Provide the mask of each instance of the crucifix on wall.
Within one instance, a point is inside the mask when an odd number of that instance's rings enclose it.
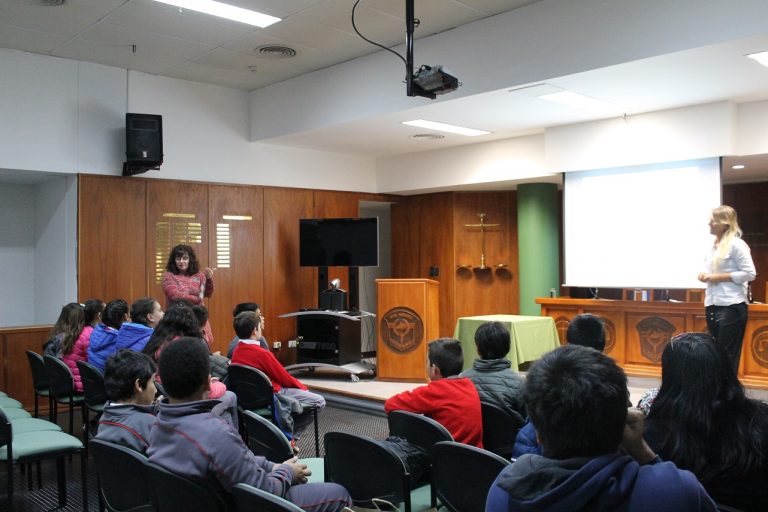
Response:
[[[491,229],[500,227],[500,224],[490,224],[485,222],[486,213],[479,213],[480,222],[476,224],[464,224],[463,226],[469,230],[479,229],[481,237],[481,245],[480,266],[475,268],[479,270],[484,270],[490,268],[485,265],[485,231]]]

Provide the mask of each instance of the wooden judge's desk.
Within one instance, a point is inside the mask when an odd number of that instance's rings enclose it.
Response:
[[[554,318],[560,341],[564,345],[568,323],[576,315],[589,312],[598,316],[605,322],[606,338],[606,353],[616,360],[628,375],[661,377],[661,354],[672,336],[685,332],[707,332],[703,302],[638,301],[558,298],[538,298],[536,303],[541,305],[541,315]],[[768,390],[768,304],[750,304],[739,369],[739,379],[744,385]]]

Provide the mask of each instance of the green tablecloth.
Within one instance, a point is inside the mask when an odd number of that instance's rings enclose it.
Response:
[[[498,321],[504,324],[511,333],[511,349],[507,357],[512,363],[512,369],[518,369],[520,364],[538,359],[544,354],[559,346],[559,339],[553,318],[536,316],[502,315],[488,315],[484,316],[462,317],[458,319],[453,336],[461,341],[464,357],[464,370],[472,367],[474,359],[478,357],[474,340],[474,335],[478,327],[485,322]]]

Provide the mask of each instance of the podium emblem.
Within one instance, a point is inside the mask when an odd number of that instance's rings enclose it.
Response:
[[[660,363],[662,354],[664,349],[669,342],[675,330],[675,326],[665,319],[661,317],[647,317],[637,323],[636,328],[640,337],[641,355],[653,363]]]
[[[764,326],[758,329],[753,333],[751,346],[753,359],[763,368],[768,368],[768,327]]]
[[[380,324],[380,338],[384,344],[394,351],[401,353],[407,353],[417,348],[423,340],[424,332],[423,322],[417,313],[409,308],[405,307],[396,307],[387,311],[382,318]]]

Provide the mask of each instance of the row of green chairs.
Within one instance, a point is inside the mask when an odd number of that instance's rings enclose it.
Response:
[[[87,482],[86,458],[83,453],[83,443],[74,436],[62,432],[60,427],[52,422],[33,417],[23,408],[21,403],[9,397],[3,393],[0,397],[0,463],[5,463],[7,471],[7,488],[8,510],[13,512],[14,506],[13,498],[14,484],[14,465],[23,465],[27,467],[30,489],[31,487],[31,464],[37,465],[38,487],[42,487],[40,463],[44,460],[56,459],[57,468],[58,498],[59,507],[66,506],[67,500],[65,466],[65,459],[75,453],[81,454],[82,482]],[[86,512],[88,507],[87,492],[87,485],[83,485],[83,508]]]

